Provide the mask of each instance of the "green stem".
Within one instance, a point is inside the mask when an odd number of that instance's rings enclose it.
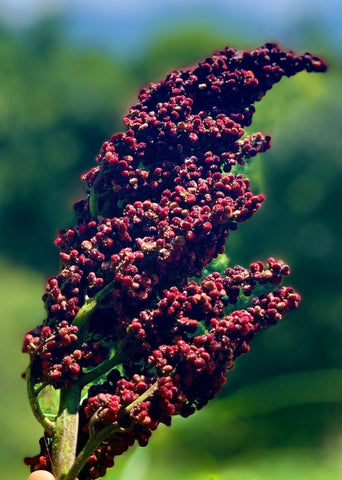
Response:
[[[68,474],[64,477],[61,478],[64,480],[74,480],[84,466],[88,459],[92,454],[101,444],[104,440],[119,431],[123,431],[126,430],[121,428],[116,424],[110,424],[101,429],[96,431],[95,428],[91,428],[89,432],[93,432],[81,452],[79,453],[70,469]],[[155,382],[154,384],[134,401],[125,408],[127,413],[134,407],[154,394],[158,386],[158,382]]]
[[[31,374],[31,364],[27,369],[26,374],[27,388],[30,405],[33,413],[35,417],[49,435],[53,435],[55,428],[54,423],[49,420],[43,413],[40,406],[38,398],[39,393],[42,389],[40,388],[37,390],[34,389],[34,379]]]
[[[95,190],[98,183],[99,183],[100,175],[98,174],[95,179],[94,183],[89,194],[89,208],[92,218],[96,218],[99,214],[98,201],[98,197],[99,195],[95,193]]]
[[[98,209],[98,205],[95,197],[96,196],[91,193],[89,196],[89,207],[90,213],[92,217],[93,218],[97,217],[99,213]]]
[[[158,387],[158,381],[155,382],[155,383],[151,385],[148,389],[135,400],[125,408],[125,410],[127,413],[134,407],[144,401],[148,398],[152,396],[154,394]]]
[[[86,298],[84,305],[80,309],[77,313],[73,321],[73,325],[75,325],[80,329],[84,326],[86,322],[89,317],[94,311],[98,305],[100,301],[113,287],[115,281],[113,281],[108,284],[93,297],[89,298],[90,297]]]
[[[57,480],[64,480],[68,478],[68,473],[75,460],[78,435],[79,413],[79,406],[81,394],[81,390],[77,384],[71,387],[65,387],[61,389],[60,404],[59,412],[56,421],[56,426],[53,438],[52,447],[52,454],[53,472]]]
[[[87,442],[84,447],[78,455],[75,460],[73,464],[70,468],[68,473],[62,480],[75,480],[75,479],[86,463],[88,459],[96,450],[106,438],[111,436],[114,433],[120,429],[117,425],[110,424],[100,430],[94,435],[90,436]]]
[[[121,363],[122,359],[122,355],[121,352],[118,352],[95,368],[88,372],[83,373],[78,382],[81,388],[88,384],[92,382],[104,374],[110,371],[112,368]]]

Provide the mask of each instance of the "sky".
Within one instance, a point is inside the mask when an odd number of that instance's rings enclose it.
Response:
[[[245,0],[241,1],[223,0],[69,0],[0,0],[0,19],[10,27],[19,28],[30,25],[42,16],[49,14],[62,13],[68,27],[68,33],[74,40],[101,45],[108,45],[108,39],[113,39],[112,44],[120,44],[125,55],[139,44],[142,48],[149,37],[158,31],[175,30],[178,26],[192,20],[216,26],[219,32],[237,32],[247,39],[251,38],[257,42],[271,41],[275,40],[295,48],[305,41],[305,36],[311,28],[318,37],[326,39],[327,48],[332,47],[342,52],[342,0]]]

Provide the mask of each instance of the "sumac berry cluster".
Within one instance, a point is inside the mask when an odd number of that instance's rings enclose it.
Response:
[[[113,460],[135,442],[145,446],[152,432],[161,422],[169,426],[173,415],[189,416],[202,407],[219,392],[236,358],[250,349],[250,342],[255,333],[279,321],[289,310],[297,307],[300,297],[291,287],[280,286],[283,277],[289,275],[289,267],[281,261],[270,258],[267,264],[258,261],[251,264],[249,269],[238,266],[226,268],[225,272],[214,272],[201,279],[203,268],[224,251],[227,237],[242,222],[252,217],[264,200],[264,195],[251,192],[248,178],[237,172],[245,161],[270,148],[270,138],[260,133],[246,135],[244,127],[251,125],[255,103],[283,76],[291,76],[303,70],[321,72],[326,68],[322,61],[308,54],[302,56],[282,51],[276,44],[267,44],[253,51],[242,51],[230,48],[215,53],[192,69],[172,72],[162,81],[141,90],[137,101],[124,118],[125,130],[104,143],[96,160],[98,165],[82,176],[87,190],[87,197],[75,204],[77,226],[59,232],[55,242],[60,251],[61,272],[47,281],[44,301],[48,315],[42,325],[25,335],[24,351],[30,354],[30,383],[38,390],[46,385],[62,390],[61,399],[71,390],[94,383],[87,391],[79,405],[79,429],[75,455],[88,451],[85,463],[76,473],[79,480],[89,480],[103,476]],[[26,461],[32,469],[52,468],[45,442],[41,454]],[[48,434],[53,439],[57,434],[50,425]],[[95,445],[89,453],[87,445]]]

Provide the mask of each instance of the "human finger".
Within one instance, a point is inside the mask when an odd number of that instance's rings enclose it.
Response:
[[[27,480],[55,480],[55,477],[50,472],[43,470],[39,470],[30,474],[30,475]]]

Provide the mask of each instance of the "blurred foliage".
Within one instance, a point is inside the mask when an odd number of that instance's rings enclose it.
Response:
[[[113,131],[119,128],[122,115],[127,106],[127,94],[138,87],[133,76],[128,74],[125,66],[99,52],[73,50],[64,45],[57,23],[51,20],[15,37],[1,28],[0,33],[0,55],[1,59],[0,82],[0,218],[5,234],[1,235],[0,248],[12,259],[47,272],[54,271],[58,264],[53,243],[53,239],[58,229],[73,223],[71,203],[84,195],[78,177],[92,165],[102,143]]]
[[[161,427],[152,438],[148,449],[137,448],[118,460],[118,466],[105,477],[109,480],[153,480],[162,477],[166,480],[286,480],[335,480],[342,477],[342,467],[339,452],[342,446],[342,370],[341,273],[342,269],[340,208],[341,148],[340,119],[342,108],[340,60],[328,56],[330,71],[324,75],[302,75],[280,82],[258,105],[251,131],[259,130],[272,135],[272,150],[254,160],[248,170],[256,190],[266,192],[266,201],[261,210],[228,239],[228,256],[232,263],[249,264],[252,260],[278,256],[291,264],[293,273],[289,281],[303,296],[302,306],[281,324],[255,339],[251,353],[239,359],[220,397],[190,419],[175,419],[172,429]],[[24,478],[28,471],[20,462],[23,456],[36,454],[40,428],[29,411],[24,382],[18,377],[28,360],[19,354],[22,334],[42,321],[44,313],[40,299],[45,275],[54,273],[58,267],[58,254],[52,243],[56,230],[73,224],[72,202],[84,195],[78,177],[91,166],[102,141],[120,129],[123,112],[132,104],[140,87],[163,77],[169,70],[186,66],[228,43],[245,48],[239,39],[224,39],[208,29],[198,28],[163,36],[143,56],[123,62],[97,51],[77,49],[65,44],[58,23],[47,21],[26,32],[10,33],[0,26],[0,222],[1,226],[0,247],[2,253],[0,282],[2,333],[0,382],[2,387],[0,427],[0,454],[3,478]],[[219,269],[226,257],[222,256],[216,261]]]
[[[173,69],[184,69],[196,63],[209,55],[214,51],[223,48],[227,45],[227,38],[211,30],[204,26],[194,25],[182,30],[178,28],[173,32],[170,32],[166,35],[162,35],[148,50],[142,58],[137,58],[132,66],[143,84],[147,84],[150,82],[156,82],[162,79]]]

